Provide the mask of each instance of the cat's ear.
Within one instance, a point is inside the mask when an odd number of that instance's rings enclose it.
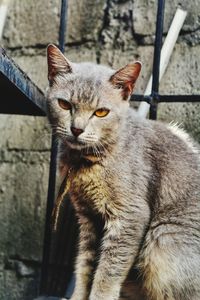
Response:
[[[52,84],[56,75],[61,74],[71,73],[72,72],[72,68],[69,61],[66,58],[62,53],[55,45],[51,44],[49,44],[47,48],[47,52],[48,70],[48,79],[50,84]]]
[[[132,63],[128,64],[124,67],[118,70],[111,76],[110,81],[115,87],[121,89],[122,91],[122,98],[125,100],[127,100],[132,93],[135,85],[135,83],[139,75],[141,68],[141,63],[139,62],[134,62],[136,63]]]

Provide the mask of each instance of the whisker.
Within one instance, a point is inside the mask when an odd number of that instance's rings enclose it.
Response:
[[[107,149],[99,140],[99,145],[98,146],[101,151],[102,148],[103,151],[107,151]]]
[[[94,144],[93,148],[95,152],[95,154],[98,158],[99,157],[97,149],[95,145]]]

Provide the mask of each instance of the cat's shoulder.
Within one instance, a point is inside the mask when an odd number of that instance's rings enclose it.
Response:
[[[160,121],[150,121],[153,125],[153,127],[156,135],[163,140],[164,143],[180,146],[178,147],[187,149],[185,148],[192,150],[193,153],[199,153],[199,146],[198,144],[189,133],[188,134],[184,128],[183,129],[183,125],[184,124],[173,121],[169,123],[165,123]]]
[[[178,123],[173,121],[166,125],[166,127],[172,134],[172,135],[176,137],[183,142],[190,148],[193,149],[193,152],[198,153],[199,153],[199,146],[190,135],[186,132],[184,128],[182,128],[182,123]]]
[[[193,152],[198,153],[200,152],[200,148],[199,144],[195,141],[191,135],[187,133],[185,129],[183,127],[182,123],[180,123],[173,121],[169,123],[165,123],[160,121],[154,121],[146,119],[141,118],[136,111],[135,111],[131,109],[129,112],[129,122],[133,128],[133,131],[135,131],[146,139],[153,139],[153,141],[158,140],[162,143],[168,143],[170,144],[173,140],[173,144],[177,143],[178,144],[183,144],[193,150]]]

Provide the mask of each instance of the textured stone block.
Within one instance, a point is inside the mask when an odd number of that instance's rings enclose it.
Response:
[[[24,259],[37,261],[41,258],[41,254],[43,239],[44,222],[47,192],[48,176],[48,165],[44,164],[8,163],[1,163],[0,168],[0,179],[4,189],[1,193],[1,201],[0,203],[1,211],[0,246],[0,251],[6,253],[7,256],[20,257]]]
[[[42,151],[42,150],[46,151],[50,149],[50,140],[51,136],[50,131],[50,127],[46,118],[42,117],[22,116],[11,116],[5,117],[0,116],[0,127],[4,130],[5,128],[4,139],[2,139],[2,144],[6,144],[7,148],[10,150],[17,150],[15,149],[22,150],[35,150]]]
[[[65,52],[65,56],[71,61],[77,63],[75,62],[90,61],[96,63],[97,61],[96,47],[95,46],[93,43],[86,43],[88,44],[74,46],[66,47]]]
[[[155,33],[156,16],[157,2],[158,1],[144,0],[134,0],[132,9],[133,11],[133,29],[136,34],[143,35],[150,35]]]
[[[199,78],[200,70],[199,60],[200,54],[200,46],[193,47],[189,47],[186,45],[177,45],[165,75],[161,83],[160,88],[160,92],[163,94],[200,94]],[[200,104],[190,103],[171,103],[167,104],[159,104],[159,119],[166,121],[171,121],[173,120],[183,124],[183,127],[189,132],[200,142]]]
[[[99,32],[103,25],[104,8],[106,4],[106,0],[99,0],[95,1],[91,0],[69,0],[68,22],[67,33],[67,43],[78,43],[87,41],[92,40],[97,40]]]
[[[45,55],[28,55],[22,56],[24,55],[16,55],[18,56],[11,55],[14,60],[20,67],[30,78],[39,88],[45,92],[48,86],[47,71],[47,59]]]
[[[66,300],[66,298],[52,297],[47,297],[43,296],[45,297],[39,297],[33,300]]]
[[[133,28],[135,33],[141,35],[151,35],[155,34],[155,28],[157,8],[157,1],[147,0],[133,0]],[[180,7],[189,12],[185,22],[183,28],[184,31],[194,31],[198,29],[200,24],[199,15],[199,1],[191,1],[183,0],[181,1],[176,0],[172,1],[166,1],[165,4],[164,27],[164,31],[167,32],[172,20],[177,8]]]
[[[7,147],[7,141],[9,134],[10,130],[9,126],[7,126],[9,122],[10,116],[8,115],[0,115],[0,130],[1,134],[0,143],[0,149],[2,149],[6,147]]]
[[[0,299],[5,300],[5,287],[4,285],[5,283],[4,279],[4,275],[3,271],[0,270]]]
[[[160,85],[160,92],[164,93],[183,94],[183,93],[188,94],[200,94],[199,76],[200,72],[200,66],[199,62],[200,52],[200,46],[190,47],[184,44],[176,45],[175,49],[173,52],[172,56],[165,74]]]
[[[9,11],[4,34],[4,44],[8,47],[23,47],[46,44],[58,41],[59,17],[60,11],[60,0],[51,0],[47,1],[39,0],[17,0],[13,1]]]
[[[16,272],[11,270],[6,270],[4,273],[4,282],[3,286],[0,287],[0,290],[3,290],[2,296],[1,300],[14,300],[18,299],[23,300],[31,300],[35,297],[37,296],[37,288],[38,290],[37,284],[38,284],[36,279],[34,278],[25,278],[21,279],[17,277]]]
[[[136,50],[137,46],[137,39],[133,32],[132,23],[132,1],[128,0],[129,1],[118,1],[112,0],[107,2],[107,6],[105,12],[104,23],[99,35],[98,54],[98,58],[101,63],[102,57],[113,52],[119,53],[128,52]],[[113,65],[113,60],[112,56],[109,56],[109,64]]]

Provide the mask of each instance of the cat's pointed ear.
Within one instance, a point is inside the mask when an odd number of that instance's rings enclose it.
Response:
[[[110,82],[117,88],[122,89],[122,96],[124,100],[127,100],[132,93],[135,85],[135,83],[139,75],[141,68],[141,63],[137,61],[138,62],[128,64],[124,67],[120,69],[113,74],[110,79]]]
[[[56,75],[61,74],[71,73],[72,72],[72,68],[69,61],[66,58],[62,53],[55,45],[51,44],[49,44],[47,48],[47,52],[48,70],[48,79],[50,84],[52,84]]]

